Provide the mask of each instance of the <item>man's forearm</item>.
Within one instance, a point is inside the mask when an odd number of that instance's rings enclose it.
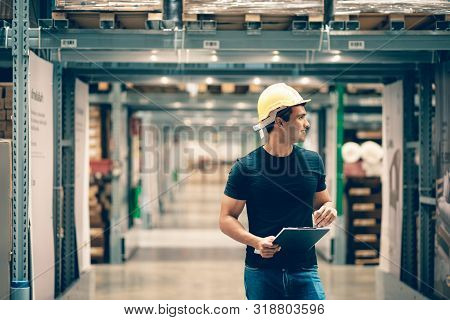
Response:
[[[220,228],[222,232],[230,237],[235,240],[243,244],[255,247],[260,239],[260,238],[254,235],[247,231],[241,223],[235,218],[231,216],[222,217],[220,223]]]

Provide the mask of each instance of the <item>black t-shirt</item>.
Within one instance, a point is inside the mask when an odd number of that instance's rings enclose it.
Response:
[[[313,202],[315,193],[326,189],[324,167],[323,162],[319,154],[294,145],[292,153],[285,157],[276,157],[271,155],[261,146],[246,156],[236,161],[230,172],[224,193],[229,197],[240,200],[246,200],[247,211],[249,224],[249,232],[259,237],[276,236],[285,227],[312,227]],[[253,247],[247,246],[246,257],[246,264],[251,267],[268,268],[285,268],[308,267],[318,264],[314,247],[307,252],[286,252],[282,250],[275,254],[273,258],[266,259],[255,253]]]

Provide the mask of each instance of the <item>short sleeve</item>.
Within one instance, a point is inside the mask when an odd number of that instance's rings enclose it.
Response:
[[[232,167],[230,171],[225,189],[224,194],[232,198],[239,200],[246,200],[248,195],[247,194],[246,180],[245,177],[244,168],[241,162],[237,160]]]
[[[319,174],[318,177],[318,181],[317,185],[316,192],[320,192],[326,189],[326,177],[324,165],[323,161],[320,155],[318,154],[317,154]]]

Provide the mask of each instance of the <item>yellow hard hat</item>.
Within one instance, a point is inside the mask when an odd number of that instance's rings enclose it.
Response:
[[[304,100],[299,93],[293,88],[283,83],[277,83],[266,88],[261,94],[258,101],[258,119],[259,123],[253,127],[255,131],[262,129],[275,120],[277,112],[286,108],[306,103],[312,100],[310,99]]]

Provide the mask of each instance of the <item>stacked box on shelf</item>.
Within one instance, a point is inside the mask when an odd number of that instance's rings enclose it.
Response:
[[[347,229],[348,233],[347,242],[347,264],[371,265],[378,264],[379,259],[381,224],[381,209],[382,199],[380,178],[376,177],[348,177],[346,183],[345,191],[347,211]]]
[[[9,20],[13,19],[13,0],[0,0],[0,20]]]
[[[13,88],[12,83],[0,83],[0,138],[12,139],[12,108],[13,92]]]
[[[101,120],[101,113],[99,107],[91,107],[89,110],[89,151],[90,159],[98,160],[102,158],[102,152],[101,145],[102,147],[101,132],[102,127]]]
[[[92,263],[99,263],[104,261],[104,233],[103,235],[104,223],[102,217],[102,207],[98,199],[98,184],[97,186],[92,178],[89,189],[89,200],[90,222],[90,229],[91,251],[91,259]]]
[[[108,262],[109,248],[109,231],[110,189],[110,180],[109,175],[111,168],[111,161],[107,159],[102,159],[103,147],[102,130],[106,124],[102,122],[102,111],[100,107],[95,106],[91,106],[89,110],[89,144],[90,166],[90,182],[89,197],[90,219],[91,251],[91,262],[98,263]]]

